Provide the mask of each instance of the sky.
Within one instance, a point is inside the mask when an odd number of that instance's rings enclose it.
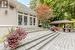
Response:
[[[19,1],[21,3],[27,5],[25,6],[30,6],[28,5],[30,1],[31,0],[16,0]]]

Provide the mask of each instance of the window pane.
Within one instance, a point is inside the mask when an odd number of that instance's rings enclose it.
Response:
[[[22,25],[22,15],[18,15],[18,25]]]
[[[32,25],[32,17],[30,17],[30,25]]]
[[[4,8],[8,6],[8,2],[6,1],[2,1],[1,3],[1,7],[5,7]]]
[[[35,25],[35,18],[33,18],[33,25]]]
[[[1,0],[0,2],[0,8],[1,6]]]
[[[24,16],[24,25],[27,25],[27,16]]]

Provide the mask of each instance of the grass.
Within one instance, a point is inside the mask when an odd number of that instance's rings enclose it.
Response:
[[[0,37],[0,42],[1,44],[4,40],[4,37]]]

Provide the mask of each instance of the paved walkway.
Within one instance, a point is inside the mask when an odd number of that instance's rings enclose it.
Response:
[[[54,40],[44,47],[42,50],[75,50],[75,32],[69,33],[65,33],[61,32],[61,34]]]

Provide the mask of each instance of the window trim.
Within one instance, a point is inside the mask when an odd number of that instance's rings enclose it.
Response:
[[[5,8],[9,7],[8,6],[8,1],[2,0],[4,1],[1,1],[0,7]]]
[[[22,18],[24,18],[24,25],[27,25],[28,23],[28,17],[26,15]],[[25,22],[25,18],[26,16],[26,20]]]
[[[23,16],[19,14],[18,17],[18,21],[18,25],[22,25],[22,24],[23,20],[22,22],[23,18],[22,19]],[[19,21],[19,17],[21,17],[21,20],[20,18],[21,22],[21,23],[19,23],[20,21]]]
[[[36,25],[36,18],[33,18],[33,25]]]
[[[30,24],[28,25],[33,25],[33,20],[32,22],[33,18],[31,17],[29,17],[29,20]]]

